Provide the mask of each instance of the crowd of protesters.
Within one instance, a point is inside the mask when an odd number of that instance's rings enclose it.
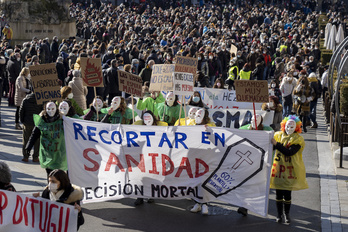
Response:
[[[111,4],[89,5],[79,3],[70,5],[70,16],[76,19],[77,36],[68,38],[36,38],[22,44],[12,44],[6,39],[2,41],[0,53],[0,96],[7,97],[9,106],[17,106],[15,128],[20,130],[19,119],[23,124],[23,161],[28,162],[30,151],[34,146],[34,162],[40,162],[42,167],[46,168],[48,179],[55,168],[66,170],[65,141],[59,141],[61,149],[60,158],[55,157],[44,163],[45,157],[51,155],[37,140],[47,134],[44,129],[45,125],[51,123],[62,125],[61,115],[108,123],[114,123],[144,125],[178,125],[185,114],[179,110],[178,97],[171,92],[164,96],[159,92],[148,92],[153,64],[175,64],[177,56],[186,56],[198,58],[197,76],[194,86],[234,90],[234,81],[238,79],[251,80],[269,80],[269,102],[262,105],[263,110],[274,111],[273,130],[282,132],[285,137],[293,133],[297,124],[296,132],[301,132],[300,126],[302,121],[303,132],[307,132],[308,124],[317,129],[316,108],[318,99],[327,88],[327,79],[321,77],[327,68],[320,63],[321,55],[319,44],[325,33],[318,28],[319,13],[315,10],[319,7],[314,1],[282,1],[277,4],[269,4],[241,2],[237,5],[208,4],[200,6],[175,5],[175,0],[162,7],[148,3],[115,6]],[[62,100],[58,108],[54,101],[38,108],[33,92],[28,66],[55,62],[60,83]],[[137,103],[137,108],[144,111],[139,122],[133,122],[132,112],[127,106],[124,94],[119,90],[117,70],[127,71],[140,76],[143,81],[144,98],[140,98]],[[97,97],[92,89],[83,86],[80,70],[80,57],[100,58],[102,63],[104,87],[97,88]],[[210,120],[199,92],[195,92],[190,98],[189,105],[200,108],[195,109],[196,115],[188,115],[193,124],[215,126]],[[332,23],[346,23],[345,8],[340,3],[327,7],[327,14]],[[293,125],[292,132],[285,132],[285,124],[289,119]],[[287,148],[280,146],[278,141],[271,141],[282,154]],[[197,211],[202,210],[207,213],[207,205],[197,205]],[[304,144],[300,144],[293,155],[304,148]],[[54,165],[61,159],[59,168]],[[140,204],[144,201],[140,199],[136,204]],[[290,118],[290,114],[298,115]],[[247,126],[252,129],[256,126]]]

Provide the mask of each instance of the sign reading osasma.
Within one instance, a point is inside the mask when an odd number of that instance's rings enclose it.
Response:
[[[107,124],[64,118],[64,127],[70,178],[73,183],[83,187],[84,191],[84,203],[103,201],[128,197],[134,197],[172,199],[192,198],[200,202],[206,202],[218,200],[245,207],[261,215],[267,215],[270,168],[272,149],[270,142],[273,132],[240,130],[199,126],[164,127],[156,126],[138,126],[114,124]]]

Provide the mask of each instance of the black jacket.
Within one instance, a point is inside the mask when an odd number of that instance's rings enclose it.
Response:
[[[33,115],[35,114],[39,114],[42,110],[42,105],[37,105],[34,92],[30,94],[26,95],[21,104],[19,112],[20,116],[20,120],[23,124],[28,125],[34,126]]]
[[[15,83],[16,80],[19,75],[21,70],[20,67],[20,62],[16,60],[16,56],[14,55],[12,55],[9,60],[7,64],[7,68],[9,80],[11,83]]]
[[[106,70],[106,76],[109,87],[109,93],[116,94],[117,94],[121,95],[121,91],[119,91],[118,76],[117,69],[118,71],[118,69],[114,67],[111,67]]]

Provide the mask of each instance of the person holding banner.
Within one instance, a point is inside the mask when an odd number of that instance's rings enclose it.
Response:
[[[128,108],[123,97],[117,96],[112,99],[111,105],[109,108],[105,108],[100,111],[104,114],[105,114],[104,118],[100,121],[104,123],[121,124],[131,124],[133,123],[132,110]],[[135,116],[137,116],[137,114],[135,111]]]
[[[306,175],[305,166],[303,162],[302,155],[305,145],[304,138],[300,135],[301,131],[301,122],[298,116],[292,115],[285,118],[281,123],[281,131],[275,133],[271,142],[274,145],[275,153],[272,169],[270,183],[270,188],[276,190],[276,203],[278,214],[276,220],[277,223],[282,223],[284,218],[286,224],[291,222],[289,215],[291,204],[291,192],[297,190],[307,189],[308,185],[306,179]]]
[[[186,124],[187,126],[194,125],[195,125],[195,116],[196,112],[201,108],[197,107],[191,107],[188,113],[188,117],[184,118],[181,118],[176,121],[174,125],[175,126],[182,125],[180,126],[185,125],[185,121],[186,119]]]
[[[16,190],[12,184],[11,183],[12,175],[9,167],[6,162],[0,161],[0,190],[5,190],[9,191],[16,192]]]
[[[105,115],[101,110],[106,107],[105,103],[103,101],[101,96],[96,96],[91,104],[89,109],[85,110],[84,113],[83,119],[85,120],[94,121],[101,121],[101,119],[103,119]]]
[[[74,95],[72,91],[72,87],[68,86],[65,86],[60,89],[62,100],[68,100],[70,101],[72,106],[73,106],[75,110],[78,115],[84,115],[84,110],[80,106],[74,99]]]
[[[155,107],[157,107],[158,115],[161,121],[167,122],[169,126],[173,126],[178,119],[180,118],[184,118],[185,117],[185,113],[182,109],[181,114],[179,118],[180,106],[178,103],[178,97],[172,92],[168,92],[166,96],[166,98],[165,102],[160,103]]]
[[[144,110],[146,109],[152,111],[155,117],[159,117],[158,116],[157,104],[164,102],[165,100],[161,92],[153,92],[149,93],[148,88],[148,86],[143,86],[143,93],[144,98],[139,98],[139,99],[136,106],[138,110]]]
[[[34,119],[35,127],[33,130],[25,149],[26,149],[27,157],[29,157],[31,148],[35,145],[36,140],[40,138],[40,147],[39,158],[41,167],[46,169],[47,175],[54,169],[60,169],[67,170],[67,162],[65,144],[63,125],[63,122],[60,116],[55,103],[50,100],[45,106],[43,111],[38,115],[34,115]]]
[[[78,211],[77,224],[77,231],[80,226],[84,224],[84,218],[82,212],[81,205],[80,207],[80,202],[83,198],[83,193],[82,189],[78,186],[71,184],[70,180],[68,176],[64,171],[59,169],[55,169],[50,172],[48,176],[48,184],[43,191],[41,195],[42,198],[49,199],[52,201],[63,203],[75,206]],[[41,193],[34,193],[33,196],[35,197],[39,197]]]
[[[61,116],[65,116],[73,118],[80,118],[75,112],[75,110],[70,100],[63,100],[59,105],[59,114],[60,112]]]

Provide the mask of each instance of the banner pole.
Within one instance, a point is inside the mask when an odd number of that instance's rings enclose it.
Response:
[[[183,99],[183,96],[182,94],[181,105],[180,103],[179,117],[179,127],[181,124],[180,122],[181,120],[182,106]]]
[[[186,107],[186,103],[185,98],[183,98],[184,102],[184,111],[185,117],[184,115],[185,121],[185,126],[187,126],[187,122],[186,115],[187,117]]]
[[[256,130],[258,130],[258,128],[256,116],[255,103],[254,101],[253,104],[254,117]]]
[[[133,93],[131,96],[132,106],[132,111],[133,123],[133,125],[135,121],[134,110],[134,106],[133,97]]]
[[[99,121],[99,113],[97,109],[96,108],[97,116],[97,121]],[[95,99],[97,95],[96,92],[96,88],[94,85],[94,91]]]

